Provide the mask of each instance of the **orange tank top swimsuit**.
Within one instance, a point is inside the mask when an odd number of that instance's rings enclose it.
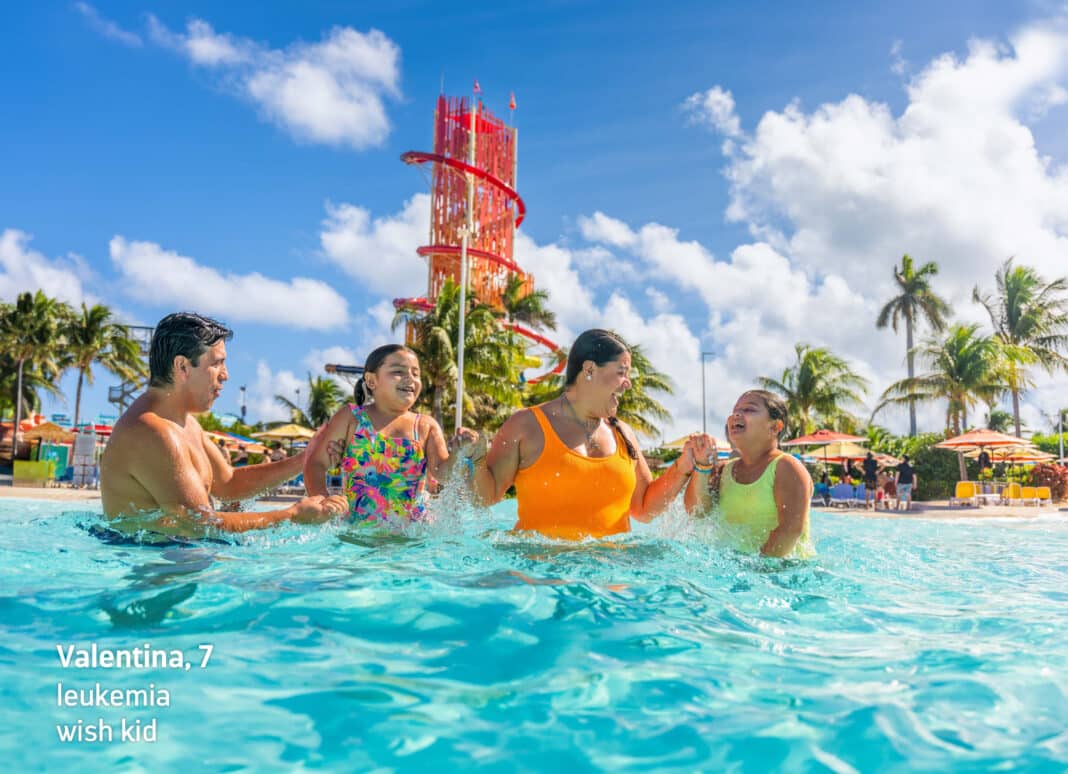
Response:
[[[628,455],[623,440],[615,430],[617,451],[606,457],[590,458],[570,449],[559,438],[540,407],[532,407],[532,411],[543,433],[544,441],[542,453],[534,464],[517,472],[514,480],[518,504],[518,520],[515,530],[533,530],[554,538],[574,539],[605,536],[628,532],[630,528],[629,510],[636,482],[635,463]]]

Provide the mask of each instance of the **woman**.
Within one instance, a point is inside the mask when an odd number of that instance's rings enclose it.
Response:
[[[304,468],[304,478],[309,495],[327,495],[326,474],[340,450],[344,495],[349,502],[349,520],[401,524],[426,518],[426,475],[442,481],[449,475],[452,462],[441,428],[432,417],[410,411],[421,393],[420,368],[416,354],[403,345],[393,344],[377,348],[366,359],[364,374],[355,387],[355,402],[338,411],[309,447]],[[479,435],[462,427],[453,440],[464,444],[461,455],[477,453]]]
[[[678,461],[655,481],[638,447],[634,431],[615,417],[622,394],[630,387],[631,356],[624,343],[609,331],[594,329],[580,334],[569,351],[563,394],[554,400],[516,413],[500,428],[485,459],[474,460],[473,488],[485,505],[497,503],[514,483],[518,502],[518,530],[535,530],[549,537],[572,539],[609,536],[630,531],[630,517],[647,522],[666,508],[679,493],[694,470],[694,451],[701,466],[710,469],[707,444],[699,445],[697,438],[688,441]]]
[[[718,510],[722,521],[729,526],[735,549],[778,557],[812,554],[808,536],[809,510],[813,489],[811,477],[801,462],[778,448],[779,439],[786,426],[787,410],[782,398],[762,390],[751,390],[739,398],[727,423],[728,437],[740,456],[727,463],[720,477]],[[685,498],[687,511],[709,512],[712,502],[706,488],[694,483],[688,487]]]

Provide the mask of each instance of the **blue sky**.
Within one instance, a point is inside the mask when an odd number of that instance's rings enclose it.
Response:
[[[436,94],[466,94],[477,77],[487,106],[502,116],[514,90],[520,134],[519,188],[529,208],[516,256],[557,301],[563,343],[587,326],[605,324],[646,345],[678,385],[669,437],[700,424],[700,351],[708,351],[710,421],[717,427],[736,396],[756,375],[781,373],[797,340],[833,347],[872,381],[872,398],[902,372],[903,341],[872,326],[879,304],[890,295],[890,268],[903,252],[942,264],[941,287],[964,320],[983,320],[968,298],[973,284],[991,285],[994,267],[1013,253],[1051,277],[1068,267],[1067,131],[1068,39],[1063,5],[1044,2],[827,3],[744,2],[612,3],[167,3],[102,2],[7,5],[0,13],[0,74],[4,96],[0,136],[0,298],[39,286],[73,301],[102,300],[132,322],[151,323],[178,307],[202,310],[232,324],[231,381],[216,410],[235,411],[239,384],[249,385],[251,419],[281,415],[270,396],[287,392],[328,359],[361,362],[368,349],[388,339],[389,298],[422,294],[426,279],[413,250],[427,234],[424,178],[397,159],[404,150],[429,149]],[[1058,402],[1058,382],[1041,377],[1027,407],[1031,425]],[[89,413],[110,412],[103,395],[112,378],[103,372],[86,398]],[[922,420],[934,430],[944,409],[931,405]],[[888,411],[879,421],[901,430],[904,415]]]

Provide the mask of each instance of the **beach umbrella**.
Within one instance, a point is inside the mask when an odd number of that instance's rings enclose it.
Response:
[[[52,422],[46,422],[22,433],[23,440],[29,440],[36,439],[53,443],[68,443],[73,441],[74,436],[74,432],[67,428],[64,428]]]
[[[315,435],[315,431],[309,428],[296,424],[286,424],[265,431],[252,434],[252,437],[263,440],[286,440],[290,441],[311,439]]]
[[[934,445],[936,448],[952,450],[961,453],[972,450],[993,449],[1008,447],[1033,446],[1027,442],[1017,437],[987,429],[976,429],[948,439]],[[963,456],[960,456],[959,461],[961,481],[966,480],[967,476]]]
[[[991,456],[996,461],[1016,463],[1021,462],[1042,462],[1054,460],[1056,455],[1044,452],[1032,446],[1022,446],[1004,447],[993,450]],[[969,458],[977,458],[982,450],[975,449],[964,454]]]
[[[936,448],[966,451],[974,449],[1007,447],[1032,446],[1029,442],[1017,437],[986,429],[975,429],[954,437],[949,438],[934,445]]]
[[[820,429],[811,434],[805,435],[780,443],[780,447],[808,446],[823,447],[825,452],[828,445],[836,443],[867,443],[867,438],[826,429]],[[853,456],[842,455],[836,460],[832,460],[830,454],[820,454],[825,466],[831,462],[842,462],[847,459],[853,459]],[[860,453],[855,456],[863,457],[868,450],[856,447]]]
[[[724,439],[712,436],[712,439],[716,446],[717,452],[717,458],[724,458],[729,457],[732,448],[730,442]],[[661,448],[668,449],[682,449],[689,438],[691,434],[687,434],[667,443],[663,444]]]
[[[867,439],[859,436],[842,433],[827,429],[820,429],[811,434],[802,436],[780,443],[781,447],[796,446],[822,446],[831,443],[849,441],[866,443]]]
[[[252,437],[263,440],[269,440],[288,441],[291,448],[293,441],[310,439],[315,436],[315,431],[301,425],[291,423],[283,425],[261,432],[252,434]]]

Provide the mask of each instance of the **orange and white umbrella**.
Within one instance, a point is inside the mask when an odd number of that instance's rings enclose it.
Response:
[[[991,430],[987,429],[976,429],[934,444],[936,448],[964,451],[984,448],[993,449],[1003,447],[1033,446],[1020,438]]]

